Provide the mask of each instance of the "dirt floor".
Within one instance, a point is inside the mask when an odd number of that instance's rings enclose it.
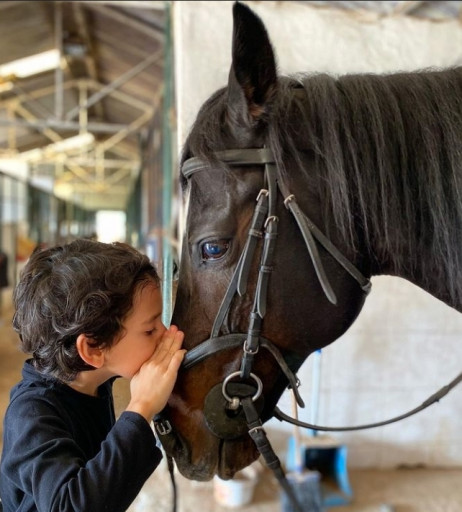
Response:
[[[353,493],[353,498],[350,504],[338,507],[324,508],[322,512],[462,512],[462,468],[449,470],[439,469],[412,468],[391,470],[361,470],[349,469],[349,478]],[[259,480],[256,486],[252,501],[247,505],[232,509],[218,504],[214,497],[214,482],[201,483],[193,482],[176,475],[178,491],[178,512],[224,512],[232,510],[241,510],[245,512],[291,512],[282,508],[278,484],[267,470],[261,469]],[[11,327],[11,309],[5,306],[5,296],[0,311],[0,414],[2,419],[7,405],[10,389],[20,377],[20,371],[25,355],[18,350],[16,335]],[[156,472],[149,479],[128,512],[170,512],[172,508],[172,487],[166,466],[163,462]],[[121,410],[126,399],[127,388],[122,384],[115,391],[116,406]],[[320,512],[308,508],[305,512]]]
[[[353,489],[353,498],[351,504],[329,508],[322,508],[322,512],[462,512],[462,470],[421,469],[375,470],[349,470],[350,483]],[[218,504],[214,499],[213,482],[203,483],[191,482],[177,476],[178,500],[178,512],[225,512],[233,509]],[[168,473],[164,468],[160,468],[151,477],[128,512],[171,512],[171,487]],[[248,505],[234,509],[246,512],[290,512],[283,508],[279,496],[280,490],[272,476],[265,471],[256,487],[253,499]],[[307,509],[306,512],[320,512],[319,510]]]

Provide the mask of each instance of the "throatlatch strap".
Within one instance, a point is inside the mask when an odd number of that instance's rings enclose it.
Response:
[[[309,227],[306,221],[306,217],[302,214],[295,200],[291,200],[288,204],[288,207],[294,216],[306,245],[317,276],[319,281],[326,296],[331,303],[335,305],[337,304],[337,299],[335,294],[325,272],[316,244]]]

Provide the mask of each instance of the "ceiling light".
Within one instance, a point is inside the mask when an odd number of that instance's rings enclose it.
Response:
[[[60,56],[58,49],[55,49],[47,51],[41,53],[0,65],[0,77],[6,77],[12,75],[18,78],[23,78],[54,69],[59,66]]]

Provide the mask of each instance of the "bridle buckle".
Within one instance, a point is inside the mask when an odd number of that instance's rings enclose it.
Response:
[[[172,432],[172,428],[171,423],[167,420],[162,420],[158,421],[155,421],[155,427],[158,434],[162,436],[166,435]]]
[[[257,203],[263,195],[266,196],[270,195],[269,194],[269,191],[266,189],[261,189],[256,199]]]

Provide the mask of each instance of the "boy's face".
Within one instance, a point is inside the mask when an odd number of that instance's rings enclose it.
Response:
[[[123,323],[124,333],[122,338],[106,351],[105,358],[105,365],[113,374],[130,379],[137,373],[142,364],[152,356],[155,349],[166,329],[161,320],[162,306],[162,298],[159,285],[153,282],[143,286],[140,290],[135,292],[133,307]]]

